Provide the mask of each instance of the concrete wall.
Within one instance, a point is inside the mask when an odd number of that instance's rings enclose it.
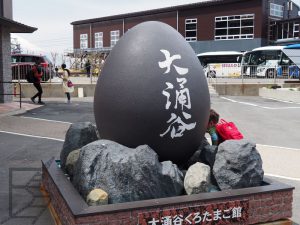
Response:
[[[8,30],[4,27],[0,27],[0,81],[10,82],[12,77],[11,72],[11,60],[10,56],[11,52],[10,43],[10,34]],[[0,93],[10,94],[12,93],[12,89],[10,84],[6,84],[0,83]],[[6,96],[0,95],[0,103],[8,102],[12,101],[12,96]]]
[[[218,94],[221,95],[240,96],[258,96],[259,94],[259,88],[266,87],[270,86],[270,84],[215,84],[211,86],[213,86]]]
[[[259,96],[259,89],[264,87],[271,88],[269,87],[276,85],[274,84],[212,84],[213,87],[219,95],[241,96]],[[290,88],[299,87],[300,85],[298,84],[282,84],[281,86],[286,88]]]
[[[259,89],[265,87],[269,88],[275,84],[212,84],[213,87],[219,95],[240,96],[259,96]],[[62,89],[62,84],[50,84],[42,83],[43,92],[44,92],[42,97],[65,97],[65,94]],[[83,88],[84,97],[90,97],[94,95],[96,84],[75,84],[75,90],[71,96],[78,97],[78,88]],[[21,88],[22,98],[28,98],[33,96],[37,91],[33,85],[28,83],[23,83]],[[281,86],[283,87],[290,88],[299,87],[299,84],[285,84]],[[20,93],[18,84],[16,86],[16,93]]]
[[[45,97],[65,97],[65,93],[64,93],[62,88],[62,84],[48,84],[44,83],[42,84],[43,92],[42,98]],[[96,84],[75,84],[75,89],[71,96],[76,97],[78,97],[78,88],[83,88],[83,91],[84,97],[94,96],[95,88]],[[22,98],[28,98],[33,96],[37,91],[33,85],[34,84],[27,83],[23,83],[21,86],[21,94]],[[18,84],[16,87],[16,93],[20,93],[19,86]]]
[[[3,12],[2,12],[3,17],[5,17],[9,19],[13,19],[12,1],[13,0],[2,0],[3,4],[2,2],[3,6],[2,4],[3,8]]]

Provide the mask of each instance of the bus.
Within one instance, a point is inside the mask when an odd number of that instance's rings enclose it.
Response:
[[[200,62],[203,67],[205,75],[208,77],[216,78],[217,77],[240,77],[241,73],[241,62],[243,54],[242,52],[234,51],[218,51],[214,52],[207,52],[198,54],[197,56]]]
[[[283,51],[286,46],[266,46],[262,47],[256,48],[251,51],[244,53],[242,61],[242,71],[243,75],[257,77],[269,78],[280,77],[287,77],[291,75],[289,69],[296,65],[293,62]]]

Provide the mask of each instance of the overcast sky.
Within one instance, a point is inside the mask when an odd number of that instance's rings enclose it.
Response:
[[[72,28],[71,22],[84,19],[88,19],[118,14],[165,7],[185,4],[199,2],[203,0],[132,0],[111,0],[107,1],[93,0],[85,0],[83,1],[77,0],[13,0],[13,20],[38,28],[37,31],[31,34],[17,34],[46,52],[56,52],[61,53],[68,49],[72,49],[73,45],[72,40]],[[300,5],[300,0],[294,0],[294,2]]]

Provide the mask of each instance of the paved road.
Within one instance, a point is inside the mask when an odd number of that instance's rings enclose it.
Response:
[[[29,111],[26,113],[20,115],[21,117],[25,117],[38,118],[50,120],[67,122],[71,123],[80,122],[84,122],[88,121],[94,123],[95,123],[94,115],[93,110],[93,106],[92,102],[79,102],[75,100],[70,104],[66,104],[63,102],[55,102],[55,100],[51,100],[53,101],[48,101],[46,106],[45,107],[41,107],[34,110]]]
[[[300,224],[300,164],[299,166],[300,152],[299,130],[300,124],[300,104],[284,102],[258,97],[223,96],[219,97],[212,97],[212,107],[219,113],[221,118],[224,118],[229,121],[233,121],[246,138],[257,143],[257,147],[263,159],[263,167],[266,175],[271,175],[271,178],[285,183],[295,187],[294,195],[293,220],[296,224]]]
[[[216,109],[220,114],[221,118],[225,118],[226,120],[233,121],[237,124],[239,129],[241,130],[245,137],[257,143],[266,145],[279,146],[293,148],[300,148],[299,136],[300,118],[300,104],[281,102],[270,99],[255,97],[228,96],[226,97],[216,97],[212,98],[212,108]]]
[[[49,100],[45,106],[29,111],[23,115],[0,117],[0,124],[0,134],[1,162],[0,183],[0,224],[38,224],[49,225],[53,223],[48,212],[45,207],[34,208],[33,205],[43,201],[41,197],[32,197],[34,192],[39,193],[37,184],[34,188],[34,177],[40,177],[39,171],[26,171],[25,168],[40,168],[40,159],[59,158],[59,153],[62,147],[65,133],[71,123],[87,121],[94,122],[92,101],[79,102],[75,98],[73,103],[69,105],[61,101]],[[297,161],[300,157],[299,142],[297,132],[300,119],[300,105],[253,97],[225,97],[212,97],[212,107],[218,111],[222,118],[235,122],[246,138],[255,141],[263,159],[265,172],[273,179],[289,184],[295,187],[294,195],[293,220],[300,225],[300,166]],[[9,206],[9,191],[14,195]],[[11,185],[9,185],[9,171],[11,171]],[[22,218],[27,215],[32,215],[32,218]],[[272,147],[272,146],[289,147],[289,149],[285,148]],[[21,172],[17,170],[11,168],[21,168]]]

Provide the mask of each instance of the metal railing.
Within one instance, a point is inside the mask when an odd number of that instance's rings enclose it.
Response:
[[[219,67],[215,69],[212,67],[208,68],[208,71],[205,71],[208,78],[208,83],[213,84],[226,82],[243,83],[256,83],[269,82],[275,83],[282,82],[287,79],[299,79],[299,68],[293,65],[289,66],[288,65],[282,66],[271,66],[243,65],[243,66],[234,68],[226,67]],[[16,82],[21,82],[27,83],[26,78],[26,74],[28,70],[32,68],[33,64],[31,63],[17,63],[12,65],[12,80]],[[90,74],[93,76],[87,77],[87,73],[71,73],[71,79],[74,84],[93,84],[97,82],[100,73],[96,73]],[[47,71],[42,78],[42,83],[58,83],[58,81],[54,79],[50,79],[57,77],[54,70],[50,66]]]
[[[219,67],[217,71],[210,68],[206,71],[206,75],[210,84],[214,84],[218,82],[221,83],[225,82],[225,83],[229,82],[238,83],[281,83],[287,80],[300,79],[300,69],[295,65],[271,66],[244,65],[239,68],[241,70],[237,72],[235,67],[234,72],[225,67],[226,68]]]
[[[26,74],[27,74],[29,70],[31,70],[34,64],[35,63],[14,63],[11,65],[12,71],[12,80],[20,82],[22,81],[26,81]],[[43,71],[42,82],[51,82],[51,78],[53,77],[53,69],[50,65],[49,67],[42,67]]]
[[[27,83],[26,76],[26,75],[31,68],[35,64],[31,63],[15,63],[13,64],[12,65],[12,80],[15,82]],[[94,72],[92,67],[91,72],[91,76],[87,76],[86,72],[71,72],[71,77],[69,78],[73,81],[74,78],[74,84],[78,83],[82,84],[96,84],[99,76],[99,72]],[[47,68],[45,73],[45,67],[44,70],[44,74],[42,78],[42,83],[52,83],[56,84],[57,83],[62,83],[55,79],[56,78],[60,78],[61,74],[62,73],[55,72],[55,70],[51,66]]]
[[[299,79],[299,68],[296,66],[275,66],[277,67],[271,66],[252,66],[254,65],[248,66],[249,65],[245,66],[241,66],[241,76],[243,76],[246,78],[260,78],[271,79],[275,78],[280,79]]]
[[[19,96],[19,105],[21,109],[22,107],[22,89],[21,82],[5,81],[0,81],[0,85],[1,83],[4,84],[14,84],[13,87],[13,93],[0,93],[0,95],[5,96]],[[19,86],[19,93],[16,93],[16,87],[17,83]]]

